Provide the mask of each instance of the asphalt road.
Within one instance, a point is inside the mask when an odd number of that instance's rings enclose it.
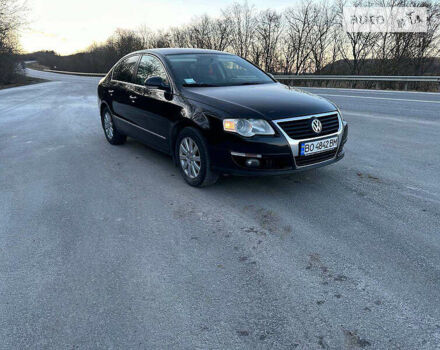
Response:
[[[351,127],[344,160],[331,166],[294,175],[268,178],[226,177],[213,187],[197,190],[186,185],[169,158],[131,139],[123,146],[111,146],[106,141],[100,125],[96,97],[97,78],[77,77],[29,71],[29,74],[55,81],[0,91],[0,349],[440,349],[440,94],[326,89],[307,89],[337,102]]]

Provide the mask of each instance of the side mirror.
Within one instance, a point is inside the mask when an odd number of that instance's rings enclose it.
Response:
[[[162,78],[157,76],[153,76],[145,80],[144,85],[147,87],[160,89],[166,91],[170,91],[170,87],[169,86]]]

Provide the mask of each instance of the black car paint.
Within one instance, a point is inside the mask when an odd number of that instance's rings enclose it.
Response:
[[[332,112],[337,110],[336,106],[322,98],[276,82],[256,85],[212,87],[177,87],[174,83],[173,73],[167,64],[166,55],[184,53],[221,53],[213,50],[187,49],[154,49],[131,53],[120,60],[135,55],[151,55],[159,59],[167,72],[171,87],[167,90],[112,80],[112,70],[99,82],[98,93],[100,108],[107,106],[113,115],[115,125],[121,132],[133,137],[148,145],[174,157],[174,143],[179,130],[186,126],[197,127],[207,139],[212,168],[225,173],[248,175],[283,174],[287,172],[301,170],[295,168],[292,152],[287,140],[274,125],[272,121],[277,119]],[[223,120],[227,118],[255,118],[268,120],[275,131],[275,135],[246,137],[223,131]],[[284,168],[250,169],[240,166],[231,155],[231,151],[237,152],[263,155],[263,159],[278,158],[283,160]],[[342,150],[345,138],[335,159],[317,164],[321,166],[334,162],[342,158],[344,154]],[[314,168],[308,165],[307,169]]]
[[[278,83],[266,84],[240,86],[214,87],[202,88],[185,88],[184,93],[189,100],[203,102],[209,105],[216,106],[220,109],[227,111],[232,116],[239,116],[245,118],[257,118],[269,120],[331,112],[336,110],[335,106],[326,100],[320,97],[299,91],[300,90]]]

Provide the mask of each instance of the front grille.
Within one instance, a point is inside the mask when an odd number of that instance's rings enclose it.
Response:
[[[278,122],[278,124],[290,138],[295,139],[304,139],[328,135],[337,132],[339,128],[339,119],[337,113],[327,115],[318,117],[311,116],[310,118],[292,120],[284,122]],[[322,125],[322,129],[321,133],[317,134],[312,130],[311,124],[313,119],[319,119]]]
[[[295,161],[297,166],[304,166],[311,165],[317,163],[318,163],[331,159],[335,157],[337,150],[338,149],[333,149],[335,150],[332,150],[307,156],[301,156],[295,157]]]

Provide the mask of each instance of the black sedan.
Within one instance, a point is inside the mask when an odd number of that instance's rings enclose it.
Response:
[[[151,49],[132,53],[122,58],[99,83],[98,96],[102,125],[107,139],[112,145],[122,144],[130,136],[172,156],[187,183],[193,186],[204,186],[214,183],[221,174],[250,175],[271,175],[284,174],[334,163],[344,156],[343,147],[347,139],[347,125],[336,106],[323,98],[278,83],[273,78],[246,60],[234,55],[218,51],[194,49]]]

